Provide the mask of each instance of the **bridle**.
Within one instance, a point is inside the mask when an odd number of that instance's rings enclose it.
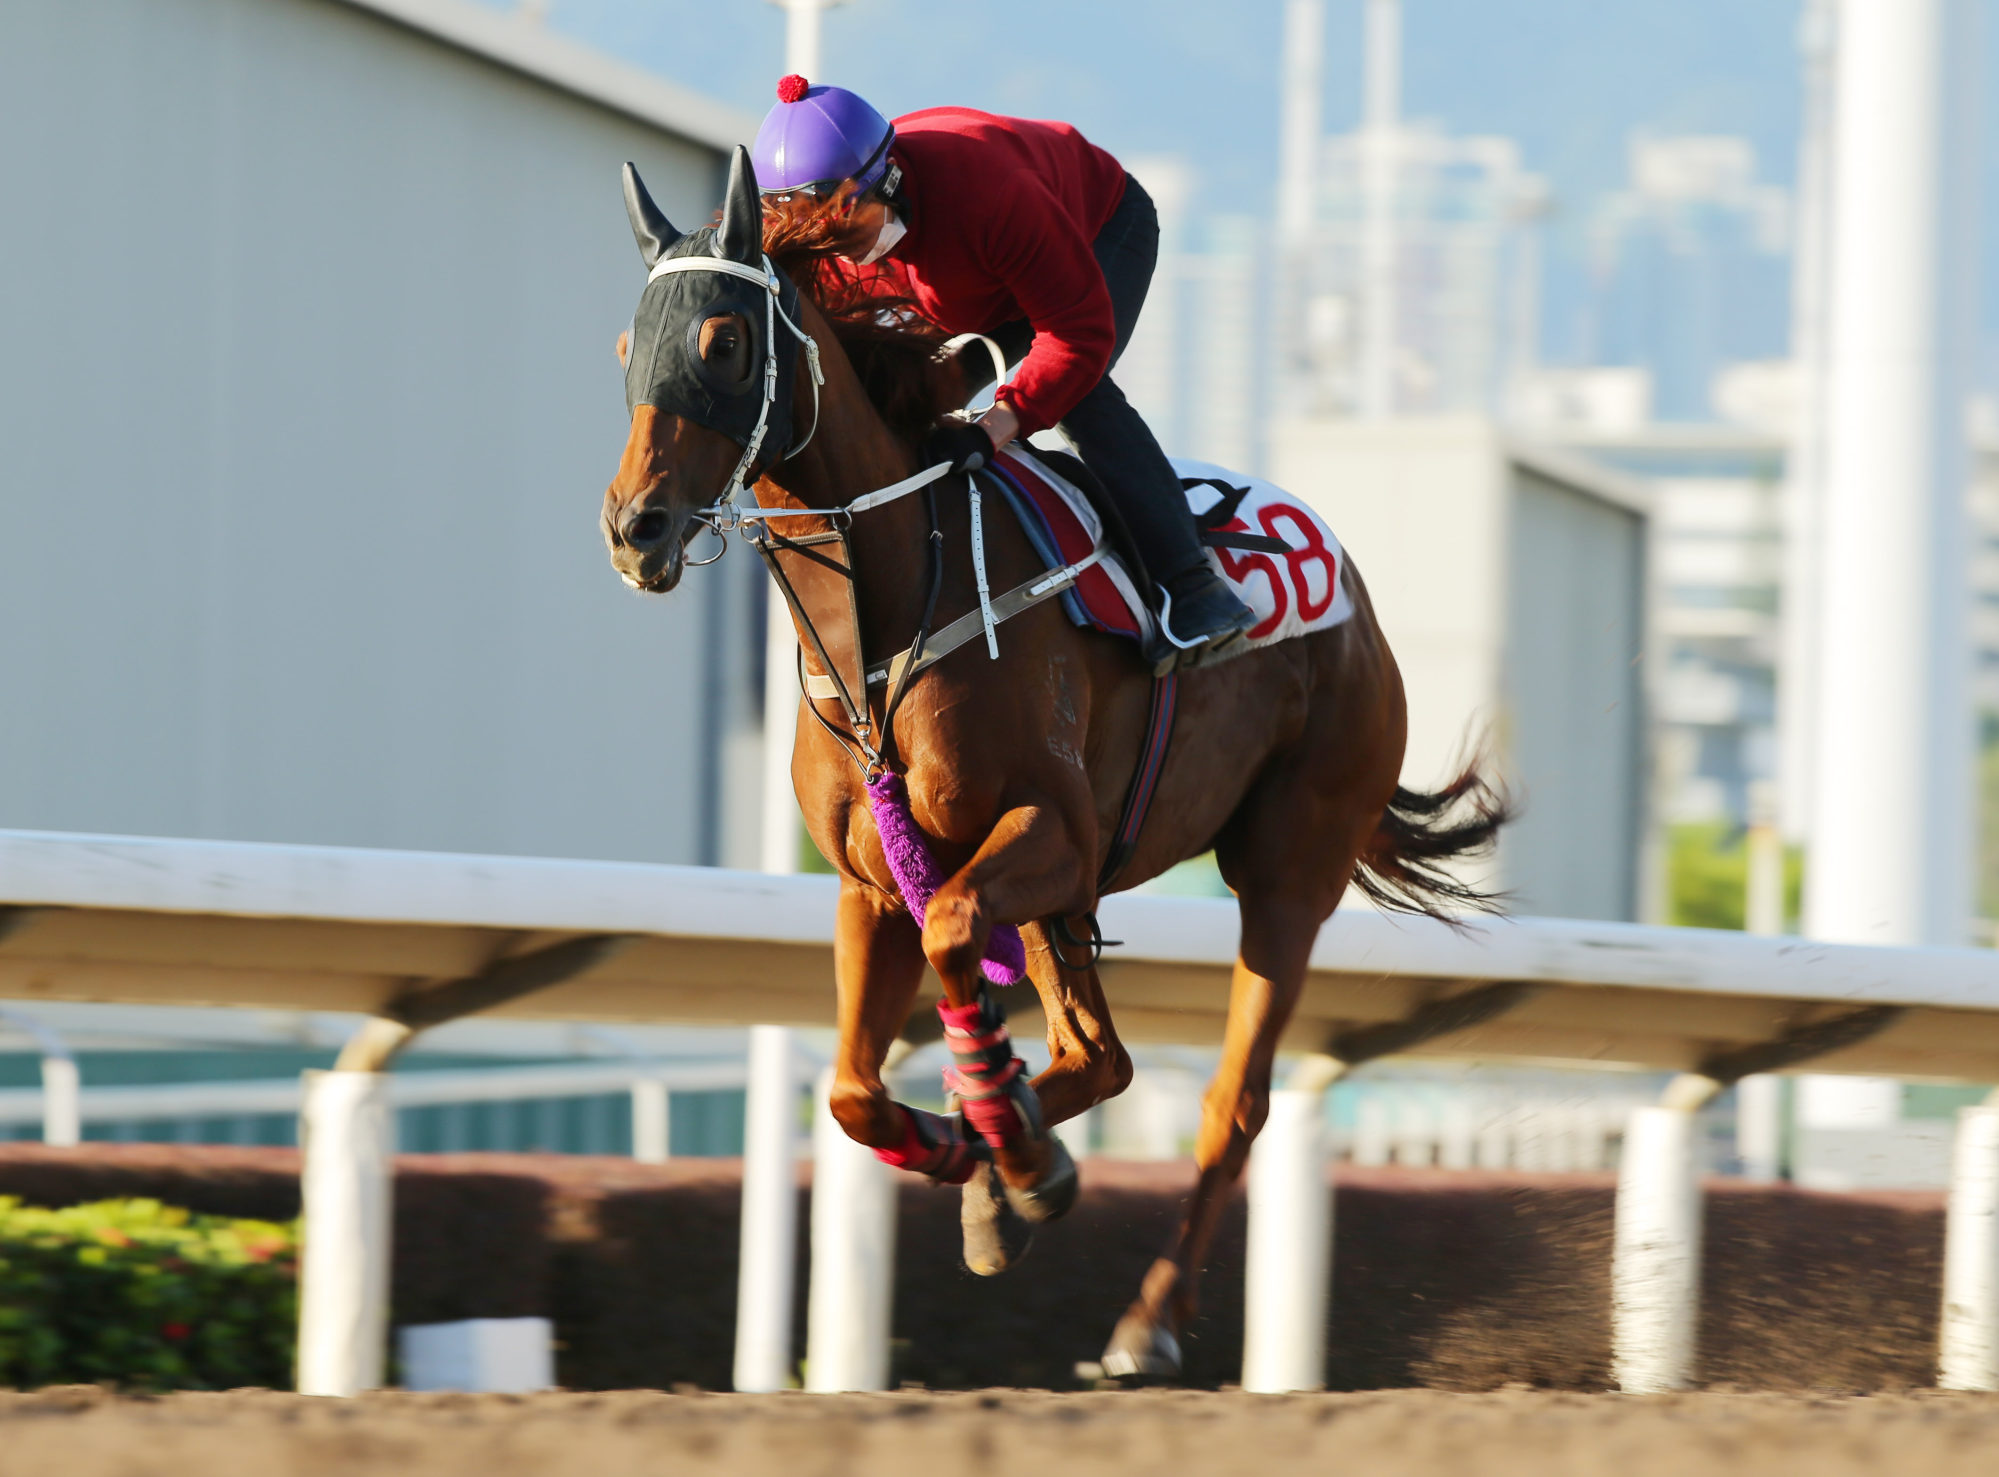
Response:
[[[742,522],[734,503],[755,474],[756,464],[778,396],[780,367],[776,329],[780,321],[806,353],[812,384],[813,416],[804,439],[786,448],[783,459],[788,460],[803,451],[816,434],[824,376],[817,343],[780,304],[783,282],[767,254],[762,257],[762,270],[727,258],[704,254],[663,257],[648,272],[648,283],[678,272],[715,272],[751,281],[765,290],[765,355],[762,397],[755,425],[716,503],[696,511],[693,517],[723,541],[717,553],[706,559],[688,562],[690,567],[701,567],[719,560],[727,549],[726,532]]]
[[[952,473],[952,463],[940,463],[831,509],[740,507],[736,501],[757,474],[756,464],[777,398],[781,368],[776,329],[779,322],[805,350],[812,381],[813,417],[805,438],[788,447],[781,460],[797,456],[816,434],[824,376],[817,342],[793,318],[780,301],[785,281],[765,254],[761,269],[715,255],[692,254],[658,260],[649,271],[649,282],[675,272],[712,271],[755,282],[765,290],[765,354],[762,401],[754,427],[716,502],[691,515],[722,541],[716,555],[686,564],[698,568],[718,561],[727,550],[727,533],[738,530],[758,550],[805,637],[798,652],[800,685],[808,697],[838,700],[852,735],[841,735],[811,701],[806,708],[871,779],[889,767],[893,717],[915,676],[983,631],[990,659],[998,657],[995,628],[1007,618],[1066,590],[1109,551],[1102,541],[1084,558],[1028,581],[994,599],[986,576],[981,488],[976,474],[967,475],[978,611],[949,625],[933,642],[931,630],[943,577],[943,537],[937,515],[934,484]],[[923,614],[913,644],[873,671],[863,652],[850,534],[854,517],[923,490],[929,519],[929,570]],[[779,551],[793,552],[839,574],[847,581],[853,650],[859,667],[851,684],[832,660],[816,626],[778,560]],[[832,526],[825,532],[788,537],[772,526],[772,521],[792,517],[826,518]],[[1007,370],[1000,346],[982,334],[963,334],[947,341],[942,350],[949,353],[979,339],[993,356],[997,384]],[[876,744],[867,689],[878,685],[888,687],[880,744]],[[825,675],[805,671],[805,648],[810,646]],[[838,562],[818,550],[836,542],[841,550]]]

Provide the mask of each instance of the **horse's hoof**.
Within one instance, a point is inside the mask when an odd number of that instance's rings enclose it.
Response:
[[[1101,1367],[1105,1377],[1125,1381],[1166,1380],[1177,1378],[1181,1371],[1181,1353],[1177,1339],[1170,1329],[1135,1311],[1126,1314],[1116,1327],[1101,1359]]]
[[[976,1275],[991,1277],[1007,1270],[1024,1257],[1032,1244],[1033,1228],[1011,1207],[996,1168],[990,1162],[980,1165],[962,1188],[961,1221],[964,1263]]]
[[[1037,1224],[1058,1219],[1071,1209],[1078,1195],[1079,1175],[1073,1158],[1061,1140],[1051,1134],[1048,1139],[1050,1157],[1049,1166],[1037,1183],[1025,1189],[1005,1184],[1005,1194],[1013,1209],[1027,1222]]]

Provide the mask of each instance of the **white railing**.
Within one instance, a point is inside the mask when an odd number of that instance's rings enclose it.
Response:
[[[836,888],[832,880],[677,867],[0,831],[0,992],[53,1000],[172,1000],[284,1010],[381,1012],[416,980],[441,980],[538,947],[551,935],[605,949],[558,986],[515,1007],[552,1018],[824,1027],[833,1023],[831,973]],[[1710,1086],[1817,1057],[1810,1070],[1999,1082],[1999,957],[1983,949],[1890,949],[1564,919],[1481,920],[1459,927],[1343,911],[1318,936],[1289,1044],[1338,1069],[1395,1052],[1674,1071]],[[1121,895],[1104,901],[1104,931],[1127,941],[1106,969],[1124,1035],[1133,1043],[1219,1040],[1240,927],[1227,901]],[[1953,1200],[1945,1367],[1952,1382],[1999,1382],[1999,1280],[1988,1267],[1999,1142],[1978,1108],[1961,1119]],[[1324,1262],[1332,1249],[1315,1231],[1327,1146],[1320,1116],[1288,1109],[1256,1149],[1268,1160],[1309,1167],[1307,1191],[1284,1212],[1251,1191],[1252,1246],[1291,1245]],[[1627,1128],[1621,1172],[1632,1217],[1649,1204],[1665,1229],[1695,1225],[1691,1154],[1631,1152],[1639,1136]],[[794,1168],[788,1132],[751,1136],[745,1180],[781,1188]],[[1323,1368],[1273,1358],[1258,1366],[1312,1388]],[[375,1083],[363,1116],[380,1114],[396,1087]],[[1619,1324],[1662,1302],[1620,1297]],[[1696,1279],[1677,1268],[1674,1318]],[[1686,1338],[1661,1323],[1668,1364]],[[322,941],[335,936],[367,947],[329,951]],[[789,1305],[788,1284],[759,1306]],[[1451,1024],[1470,1001],[1477,1018]]]
[[[671,1094],[745,1089],[749,1076],[743,1061],[661,1063],[637,1061],[609,1061],[491,1069],[404,1071],[387,1075],[386,1100],[391,1109],[545,1100],[630,1094],[633,1114],[633,1158],[658,1163],[668,1157]],[[74,1108],[79,1125],[289,1115],[302,1112],[302,1087],[296,1078],[82,1088]],[[0,1128],[45,1122],[45,1089],[0,1089]]]

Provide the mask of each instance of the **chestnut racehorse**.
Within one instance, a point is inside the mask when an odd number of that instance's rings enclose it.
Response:
[[[1060,1214],[1073,1193],[1074,1169],[1047,1128],[1121,1092],[1132,1075],[1088,948],[1100,873],[1146,731],[1152,682],[1130,643],[1075,626],[1050,599],[999,627],[997,660],[975,639],[907,682],[862,688],[861,717],[834,698],[801,701],[792,775],[809,834],[840,874],[835,955],[839,1039],[831,1108],[848,1134],[891,1160],[966,1186],[967,1257],[979,1272],[998,1271],[1020,1251],[1018,1222]],[[626,340],[630,435],[601,511],[614,566],[633,586],[658,593],[678,584],[693,537],[730,519],[728,498],[753,482],[760,508],[794,512],[745,525],[782,559],[811,673],[860,670],[978,607],[966,478],[954,475],[854,515],[805,516],[798,509],[837,509],[919,472],[922,431],[964,398],[965,377],[928,327],[841,290],[825,244],[780,215],[767,228],[746,153],[739,149],[719,223],[683,235],[665,221],[627,165],[626,200],[650,277]],[[1436,865],[1489,844],[1507,809],[1473,766],[1435,795],[1399,788],[1406,716],[1400,676],[1357,572],[1342,567],[1356,613],[1342,624],[1182,674],[1173,738],[1147,824],[1115,884],[1126,888],[1211,849],[1239,904],[1241,930],[1220,1065],[1204,1097],[1195,1184],[1183,1217],[1112,1336],[1105,1365],[1113,1373],[1171,1375],[1214,1224],[1265,1117],[1276,1048],[1299,995],[1316,935],[1351,883],[1387,905],[1428,912],[1483,899]],[[988,1006],[981,966],[1001,925],[1018,925],[1047,1026],[1050,1068],[1003,1098],[1025,1129],[1005,1133],[904,1110],[883,1086],[883,1062],[915,1007],[926,964],[937,972],[962,1063],[1003,1076],[1011,1051]],[[883,847],[866,782],[891,768],[906,777],[909,812],[943,875],[926,907],[913,917]],[[1011,589],[1043,569],[1014,519],[988,511],[983,526],[990,588]],[[853,577],[810,539],[843,531]]]

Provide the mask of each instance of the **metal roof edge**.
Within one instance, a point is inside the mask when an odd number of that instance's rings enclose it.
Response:
[[[333,0],[349,8],[364,11],[581,98],[724,153],[754,137],[756,118],[552,32],[534,21],[465,0]]]
[[[1585,454],[1522,438],[1513,432],[1501,432],[1500,445],[1504,455],[1523,469],[1648,518],[1653,510],[1653,492],[1644,480],[1609,466]]]

